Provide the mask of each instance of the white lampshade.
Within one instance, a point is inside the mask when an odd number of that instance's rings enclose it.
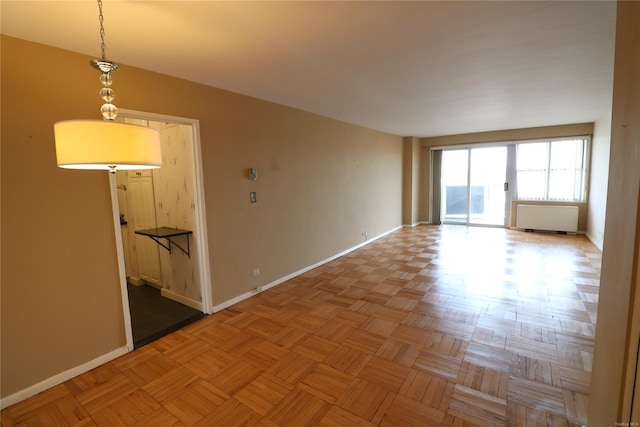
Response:
[[[68,120],[54,123],[55,142],[58,167],[76,169],[110,170],[119,169],[150,169],[160,167],[162,162],[161,155],[160,133],[155,129],[138,125],[102,120]]]

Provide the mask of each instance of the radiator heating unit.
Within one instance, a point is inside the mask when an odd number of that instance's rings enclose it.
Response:
[[[550,231],[567,232],[576,233],[578,224],[578,214],[579,208],[575,206],[530,205],[522,204],[517,204],[517,210],[516,229]]]

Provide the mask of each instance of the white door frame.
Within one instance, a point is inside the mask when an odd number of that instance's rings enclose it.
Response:
[[[200,138],[199,121],[195,119],[123,109],[119,109],[119,116],[123,117],[185,125],[190,126],[192,130],[193,152],[193,172],[192,176],[195,186],[195,228],[194,233],[198,256],[198,265],[200,280],[200,290],[202,298],[202,311],[207,314],[213,313],[211,280],[208,245],[208,236],[206,224],[206,211],[204,195],[204,184]],[[131,351],[134,345],[132,331],[127,288],[123,243],[121,232],[116,181],[115,174],[110,173],[109,177],[116,242],[116,247],[123,308],[127,348]]]

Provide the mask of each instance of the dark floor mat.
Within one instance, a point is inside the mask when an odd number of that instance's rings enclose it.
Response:
[[[147,285],[139,286],[128,285],[129,302],[133,334],[134,348],[138,348],[206,316],[205,314],[197,310],[161,296],[160,290]]]

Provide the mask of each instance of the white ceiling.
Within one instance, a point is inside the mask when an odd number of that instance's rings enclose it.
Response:
[[[604,116],[611,107],[616,5],[614,1],[468,1],[335,1],[287,1],[143,1],[105,0],[104,13],[108,59],[240,93],[403,136],[430,136],[595,121]],[[97,3],[92,1],[0,1],[1,33],[98,57],[100,53],[98,13]],[[117,73],[114,86],[117,94]]]

